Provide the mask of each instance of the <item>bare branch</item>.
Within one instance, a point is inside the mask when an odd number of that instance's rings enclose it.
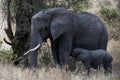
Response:
[[[7,23],[8,27],[9,28],[5,29],[5,31],[9,39],[12,41],[14,37],[13,34],[11,26],[11,23],[10,14],[11,16],[10,11],[10,6],[11,0],[7,0]]]
[[[5,38],[3,38],[4,42],[11,46],[12,46],[12,43],[8,42]]]

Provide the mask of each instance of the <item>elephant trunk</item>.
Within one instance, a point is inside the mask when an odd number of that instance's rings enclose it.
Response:
[[[37,59],[38,49],[40,46],[40,45],[43,41],[42,36],[41,38],[40,34],[36,33],[38,34],[33,35],[35,34],[31,35],[30,49],[29,52],[30,50],[30,67],[32,68],[33,67],[37,67]]]

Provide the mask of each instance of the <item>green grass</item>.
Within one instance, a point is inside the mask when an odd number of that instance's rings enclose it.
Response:
[[[113,20],[111,21],[115,20],[118,20],[119,16],[120,16],[117,10],[118,9],[110,9],[103,6],[102,6],[100,10],[100,13],[105,20],[109,21]]]

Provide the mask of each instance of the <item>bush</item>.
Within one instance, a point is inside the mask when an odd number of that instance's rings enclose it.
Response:
[[[72,3],[74,4],[70,6],[72,7],[69,8],[71,8],[73,12],[78,12],[85,11],[89,8],[87,7],[90,7],[90,2],[87,0],[80,0],[78,1],[74,3]]]
[[[100,10],[100,13],[104,19],[108,21],[115,20],[119,18],[119,15],[116,9],[111,9],[105,8],[103,5]]]
[[[52,64],[52,58],[49,45],[47,43],[43,43],[39,51],[40,55],[39,53],[38,60],[38,65],[41,67],[46,67],[44,66],[50,67]]]
[[[3,63],[11,63],[11,61],[17,58],[17,55],[13,54],[13,51],[11,50],[7,51],[0,51],[0,62]]]
[[[106,21],[107,28],[109,35],[109,39],[113,39],[112,38],[115,40],[119,40],[120,38],[119,34],[120,36],[120,16],[119,11],[116,10],[118,9],[110,9],[103,6],[102,6],[100,10],[100,13],[102,17],[104,20],[105,23]]]
[[[11,48],[9,51],[0,50],[0,62],[3,63],[11,63],[11,61],[17,58],[17,55],[13,54],[13,52]],[[0,48],[2,44],[2,43],[1,41],[0,44]]]

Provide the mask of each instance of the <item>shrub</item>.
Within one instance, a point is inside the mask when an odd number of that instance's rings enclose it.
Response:
[[[116,9],[111,9],[105,8],[103,5],[100,10],[100,13],[104,19],[108,21],[115,20],[119,17],[119,15]]]
[[[0,62],[3,63],[11,63],[11,61],[15,59],[16,57],[17,59],[17,55],[13,54],[13,51],[12,50],[6,51],[2,51],[1,49],[0,54]]]
[[[17,55],[13,54],[13,52],[11,48],[9,51],[0,50],[0,62],[3,63],[9,63],[13,60],[17,58]],[[0,48],[2,44],[2,43],[0,40]]]
[[[73,4],[71,7],[72,11],[75,12],[86,11],[90,6],[90,2],[86,0],[80,0],[74,3]]]
[[[116,10],[118,9],[110,9],[103,6],[102,6],[100,10],[100,13],[105,22],[106,22],[107,28],[109,35],[109,39],[113,39],[112,38],[116,40],[119,40],[120,38],[119,34],[120,36],[120,16],[119,11]]]
[[[41,67],[46,67],[44,66],[50,67],[52,64],[52,58],[50,50],[50,48],[47,43],[43,43],[39,51],[40,55],[39,53],[38,60],[38,65]]]

